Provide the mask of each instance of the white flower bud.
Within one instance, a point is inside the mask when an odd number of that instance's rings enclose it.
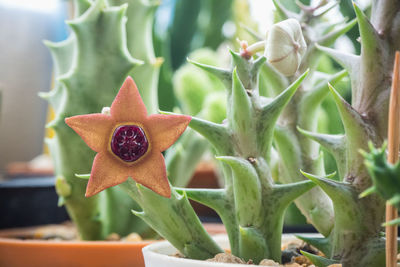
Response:
[[[265,55],[269,63],[285,76],[293,76],[299,67],[302,59],[306,51],[307,46],[305,42],[299,22],[294,19],[288,19],[272,26],[267,34],[267,37],[265,51]]]

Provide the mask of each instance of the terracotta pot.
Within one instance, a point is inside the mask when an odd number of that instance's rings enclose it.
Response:
[[[54,225],[39,227],[31,227],[0,230],[0,267],[28,267],[44,267],[48,266],[67,267],[103,267],[115,266],[122,267],[126,266],[133,267],[145,267],[142,251],[143,247],[159,241],[150,240],[138,242],[110,241],[60,241],[27,239],[37,235],[38,229],[45,229],[44,232],[56,233],[59,231],[64,232],[63,228],[69,228],[72,226]],[[214,223],[205,223],[203,227],[211,234],[217,234],[226,233],[225,228],[222,224]]]
[[[105,267],[114,266],[145,267],[142,252],[143,247],[156,241],[127,242],[117,241],[59,241],[37,240],[24,240],[11,237],[23,237],[28,230],[18,231],[20,230],[4,230],[0,232],[0,266],[13,267],[33,267],[37,266],[44,267],[48,266],[67,267]]]

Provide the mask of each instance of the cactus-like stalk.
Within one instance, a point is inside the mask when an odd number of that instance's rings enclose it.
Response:
[[[191,119],[190,127],[204,136],[215,147],[218,158],[222,163],[225,182],[225,188],[220,190],[180,189],[190,198],[214,209],[220,216],[226,227],[230,241],[232,253],[246,260],[252,259],[257,263],[264,258],[270,258],[280,262],[281,251],[280,245],[284,211],[289,204],[300,195],[313,186],[305,181],[295,184],[275,185],[272,179],[268,162],[272,142],[274,127],[279,115],[304,79],[308,72],[303,75],[279,95],[265,104],[259,94],[258,79],[259,72],[266,60],[263,56],[253,59],[246,58],[235,52],[231,52],[232,58],[233,70],[223,69],[198,63],[194,64],[220,78],[227,87],[228,102],[227,113],[227,124],[218,124],[196,118]]]
[[[314,132],[317,128],[317,119],[321,109],[321,103],[328,94],[328,82],[335,84],[347,75],[346,71],[341,71],[335,74],[326,75],[316,70],[321,54],[316,48],[316,43],[323,43],[330,46],[338,38],[349,30],[355,25],[356,21],[345,22],[338,24],[323,23],[322,15],[326,9],[333,6],[329,3],[311,7],[301,6],[299,14],[289,11],[277,0],[274,2],[278,16],[282,19],[296,19],[300,22],[307,45],[307,49],[297,74],[288,77],[284,77],[272,68],[269,64],[265,66],[264,75],[276,94],[283,90],[284,86],[297,77],[307,68],[312,69],[307,79],[301,86],[295,95],[292,102],[283,113],[279,120],[278,126],[275,131],[275,144],[280,157],[280,171],[278,179],[284,183],[305,180],[304,176],[299,173],[299,169],[308,172],[323,175],[325,174],[322,155],[318,144],[305,137],[303,129]],[[333,205],[328,196],[319,188],[314,188],[295,201],[297,206],[310,223],[314,225],[318,231],[327,237],[333,226]],[[279,42],[276,46],[279,50]]]
[[[124,235],[134,231],[143,233],[149,231],[148,227],[139,219],[133,216],[123,208],[115,209],[115,205],[122,205],[129,208],[137,206],[129,197],[117,188],[112,188],[97,196],[85,199],[84,194],[87,181],[75,177],[75,173],[89,173],[94,154],[64,122],[65,118],[74,115],[99,112],[105,106],[109,106],[117,91],[127,75],[131,73],[133,68],[141,65],[140,72],[145,72],[147,76],[144,84],[140,86],[146,90],[142,92],[148,108],[154,111],[157,107],[157,84],[157,67],[153,60],[151,43],[148,39],[151,34],[151,27],[152,11],[154,7],[145,5],[142,1],[131,1],[130,5],[112,6],[102,0],[91,2],[83,0],[77,0],[75,4],[77,13],[76,18],[68,22],[72,32],[68,39],[60,43],[47,43],[53,55],[56,72],[56,86],[51,92],[42,95],[48,100],[55,112],[55,118],[49,125],[55,132],[55,137],[47,141],[52,155],[55,161],[55,170],[57,178],[57,190],[60,194],[61,203],[65,204],[70,216],[77,226],[81,239],[102,239],[114,232]],[[127,35],[126,21],[129,30],[139,16],[146,22],[146,28],[134,27],[140,32],[132,31]],[[135,50],[140,59],[134,59],[128,49]]]
[[[400,11],[400,5],[399,1],[383,0],[373,2],[370,20],[354,3],[354,9],[357,17],[361,40],[361,55],[357,56],[343,53],[329,48],[318,46],[319,50],[327,53],[340,63],[349,73],[352,86],[352,104],[347,103],[331,86],[331,92],[340,113],[345,130],[345,135],[341,137],[313,135],[313,138],[332,150],[338,164],[342,170],[340,175],[343,182],[336,182],[310,175],[306,175],[318,184],[332,199],[334,206],[335,214],[334,227],[329,237],[330,245],[325,254],[331,258],[339,260],[345,266],[384,266],[384,248],[383,241],[379,235],[385,209],[384,201],[374,194],[358,200],[358,195],[371,186],[372,182],[364,163],[364,159],[358,151],[367,149],[368,140],[372,141],[374,145],[381,145],[386,135],[387,129],[387,117],[391,76],[395,50],[400,48],[398,16]],[[315,244],[321,242],[313,240]]]

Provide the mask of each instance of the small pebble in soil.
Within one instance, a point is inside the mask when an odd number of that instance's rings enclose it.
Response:
[[[142,239],[140,235],[136,233],[132,233],[128,235],[122,239],[123,241],[128,242],[137,242],[142,241]]]
[[[277,267],[281,266],[280,264],[272,260],[267,259],[263,259],[259,264],[261,266],[279,266]]]
[[[76,230],[71,223],[63,223],[65,224],[55,225],[49,225],[37,227],[33,232],[31,237],[27,237],[27,239],[51,240],[55,241],[68,240],[72,240],[76,239],[77,234]]]
[[[107,241],[119,241],[121,239],[119,235],[116,233],[113,233],[109,234],[106,238]]]
[[[295,240],[297,241],[290,242],[283,245],[282,250],[282,264],[281,264],[269,259],[263,259],[259,264],[259,266],[280,267],[316,267],[306,257],[302,255],[300,251],[305,251],[320,256],[324,256],[322,253],[313,247],[299,240]],[[253,265],[254,264],[252,260],[250,260],[247,262],[233,255],[228,252],[216,254],[214,258],[206,260],[210,262],[232,263]],[[341,264],[328,266],[331,267],[341,267],[341,265]]]
[[[214,256],[214,258],[208,259],[206,261],[210,262],[214,262],[231,263],[246,264],[246,262],[241,259],[240,258],[228,253],[219,253]]]

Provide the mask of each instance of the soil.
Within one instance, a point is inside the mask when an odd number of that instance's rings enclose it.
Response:
[[[261,266],[280,267],[316,267],[309,260],[300,253],[300,249],[301,250],[314,254],[318,255],[323,256],[323,254],[315,248],[309,245],[302,241],[298,240],[294,240],[289,242],[282,245],[282,265],[274,261],[269,259],[264,259],[257,265]],[[254,265],[252,260],[247,261],[247,262],[231,254],[229,250],[226,252],[217,254],[214,258],[206,260],[210,262],[232,263]]]

